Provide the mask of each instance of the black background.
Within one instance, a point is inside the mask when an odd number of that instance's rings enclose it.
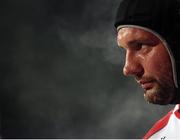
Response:
[[[134,81],[132,78],[127,78],[122,75],[123,57],[123,52],[116,46],[116,33],[113,24],[117,8],[121,0],[20,0],[7,0],[1,2],[0,7],[2,16],[1,17],[1,49],[0,53],[1,61],[1,78],[2,82],[1,86],[1,136],[4,138],[142,138],[149,128],[160,118],[165,115],[169,107],[160,106],[148,104],[143,100],[143,92]]]

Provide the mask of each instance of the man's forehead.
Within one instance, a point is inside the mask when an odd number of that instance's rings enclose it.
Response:
[[[143,38],[143,36],[146,37],[150,37],[155,36],[155,35],[143,29],[132,27],[125,27],[118,30],[118,35],[123,36],[133,36],[137,38],[142,36]]]
[[[143,29],[141,29],[134,27],[125,27],[118,30],[118,32],[117,41],[118,39],[118,43],[120,46],[120,42],[123,40],[126,40],[127,42],[136,41],[148,40],[152,40],[156,41],[160,39],[152,33],[147,31]]]

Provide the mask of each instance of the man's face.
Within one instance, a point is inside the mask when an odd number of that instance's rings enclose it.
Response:
[[[156,104],[168,104],[173,98],[175,93],[174,90],[174,84],[173,80],[172,67],[169,55],[165,47],[161,41],[156,36],[151,33],[141,29],[129,27],[128,28],[124,28],[120,29],[118,33],[117,40],[119,46],[125,49],[126,52],[125,63],[123,70],[124,75],[127,76],[133,76],[137,82],[144,90],[144,97],[148,102]]]

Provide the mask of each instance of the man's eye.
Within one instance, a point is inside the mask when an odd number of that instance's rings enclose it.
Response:
[[[141,43],[136,43],[133,48],[136,50],[140,50],[142,48],[143,44]]]

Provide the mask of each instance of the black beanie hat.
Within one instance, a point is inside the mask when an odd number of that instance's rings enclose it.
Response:
[[[115,23],[115,27],[118,28],[119,26],[126,25],[134,25],[144,27],[149,29],[157,33],[164,39],[165,39],[169,46],[169,48],[172,53],[175,60],[176,77],[178,86],[176,90],[176,97],[172,102],[172,104],[179,103],[180,103],[180,5],[178,1],[176,0],[123,0],[120,4],[119,8],[118,9],[116,18]]]

